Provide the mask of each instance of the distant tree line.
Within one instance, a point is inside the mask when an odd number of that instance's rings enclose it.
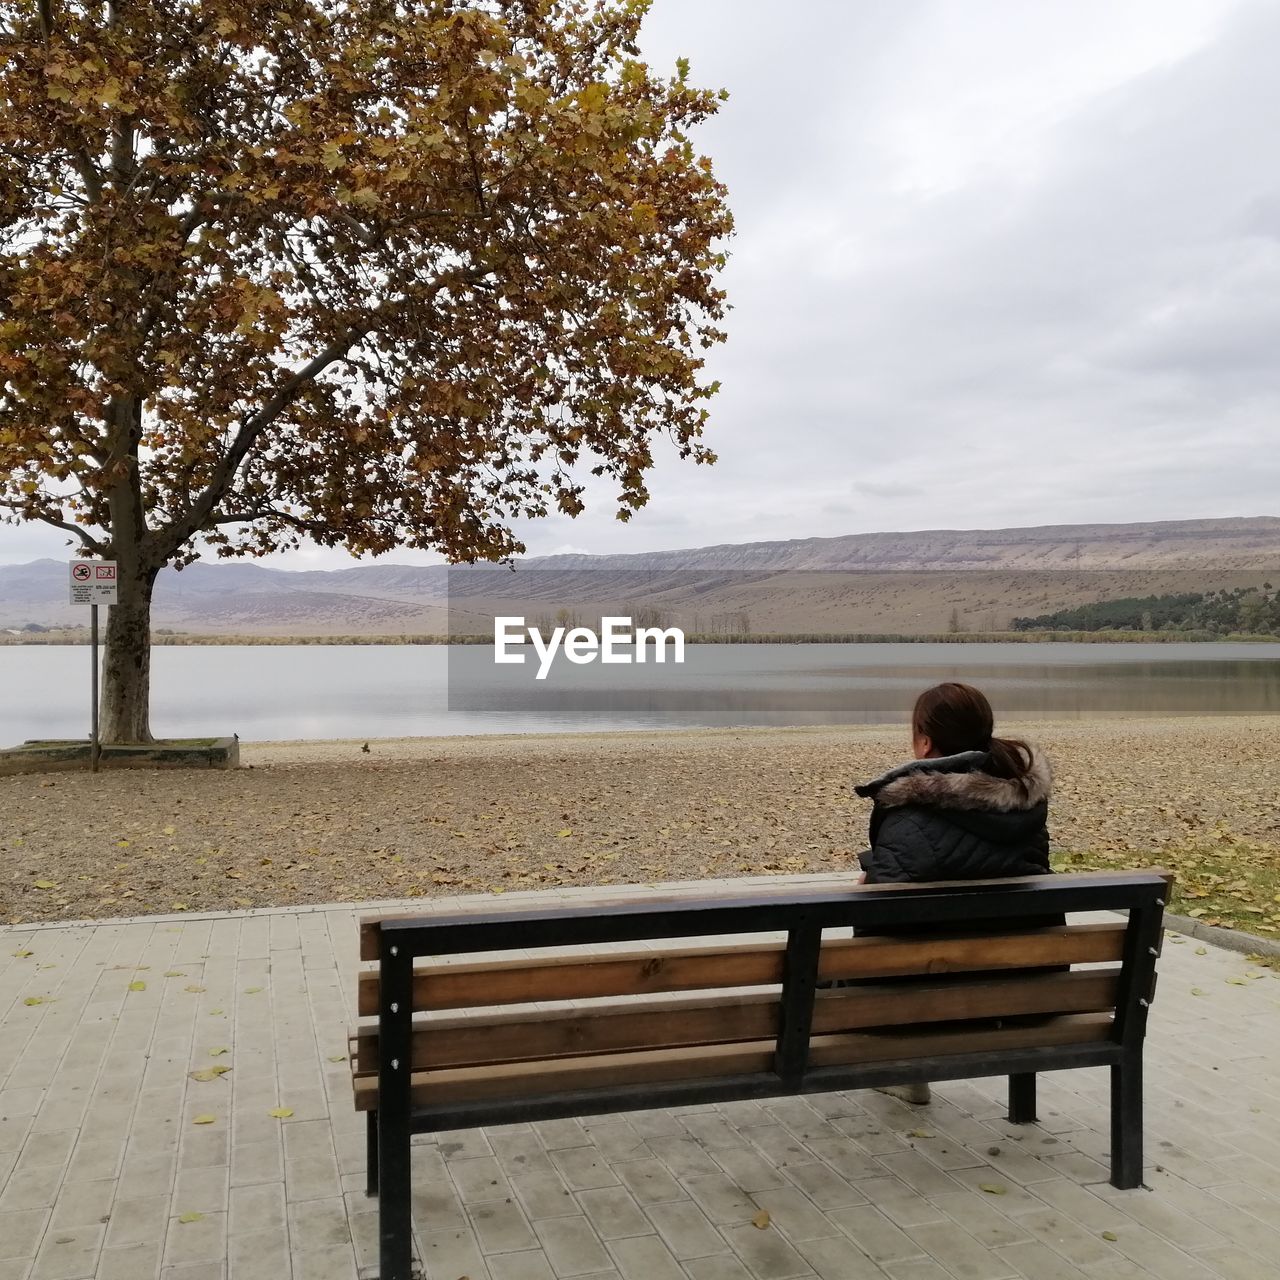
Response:
[[[1204,632],[1214,634],[1280,635],[1280,593],[1267,582],[1262,589],[1243,587],[1199,593],[1168,594],[1098,601],[1033,617],[1016,617],[1011,624],[1015,631],[1077,631]]]

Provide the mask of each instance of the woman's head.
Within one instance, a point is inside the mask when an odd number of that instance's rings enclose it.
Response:
[[[1016,778],[1026,775],[1032,756],[1029,746],[1020,741],[993,737],[994,717],[990,703],[981,691],[969,685],[957,682],[946,682],[926,690],[917,698],[912,715],[913,754],[919,759],[947,756],[969,751],[990,752],[991,760],[988,771],[998,776]]]

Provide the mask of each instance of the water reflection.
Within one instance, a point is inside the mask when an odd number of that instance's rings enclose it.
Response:
[[[905,645],[689,646],[685,666],[555,666],[545,683],[532,680],[533,667],[495,666],[488,647],[353,646],[161,647],[153,655],[153,728],[171,736],[237,732],[245,739],[367,737],[700,726],[903,723],[920,688],[944,678],[977,682],[990,694],[1002,719],[1280,714],[1280,645],[909,644]],[[87,733],[89,658],[83,647],[0,647],[0,745],[38,736],[79,736]]]
[[[449,710],[466,715],[544,717],[552,721],[686,725],[782,725],[904,722],[921,687],[952,678],[981,685],[1005,719],[1268,714],[1280,713],[1280,646],[1261,646],[1246,658],[1220,656],[1230,645],[1177,646],[1143,646],[1145,655],[1123,645],[1047,645],[689,646],[685,667],[619,667],[556,665],[543,682],[534,681],[525,667],[494,667],[486,649],[450,651]]]

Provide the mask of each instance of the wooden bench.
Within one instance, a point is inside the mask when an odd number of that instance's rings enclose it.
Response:
[[[350,1038],[355,1105],[368,1113],[369,1194],[380,1195],[380,1280],[409,1280],[411,1269],[410,1136],[416,1132],[911,1082],[1008,1075],[1010,1121],[1035,1120],[1037,1071],[1095,1066],[1111,1067],[1111,1183],[1136,1187],[1142,1178],[1142,1048],[1170,875],[1150,870],[922,885],[853,886],[847,879],[813,877],[814,883],[726,885],[714,896],[678,888],[534,905],[497,899],[477,910],[362,920],[357,1025]],[[1030,930],[1025,922],[1068,913],[1098,913],[1098,920]],[[474,956],[536,948],[578,948],[531,956]],[[647,944],[644,949],[582,951],[606,943]],[[746,934],[767,936],[708,945],[718,936]],[[897,928],[911,936],[868,936]],[[825,986],[836,979],[857,979],[856,985]],[[1103,916],[1127,910],[1127,922]]]

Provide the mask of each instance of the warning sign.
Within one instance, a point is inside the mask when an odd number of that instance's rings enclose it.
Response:
[[[70,564],[70,603],[74,605],[115,605],[117,601],[117,561],[77,560]]]

